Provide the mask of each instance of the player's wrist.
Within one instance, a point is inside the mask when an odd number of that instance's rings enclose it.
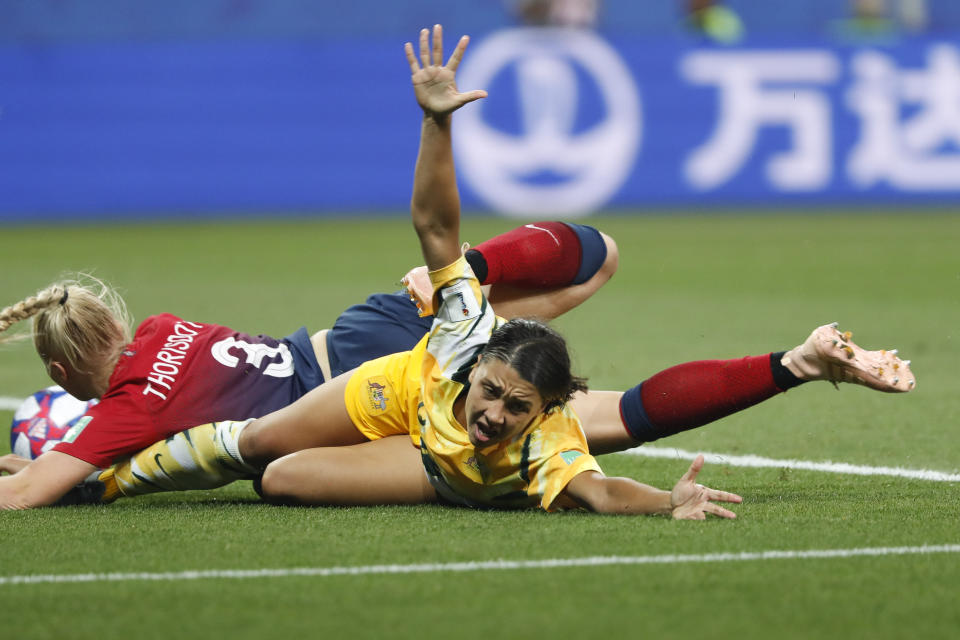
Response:
[[[422,106],[424,117],[424,123],[429,126],[434,126],[441,129],[449,129],[451,116],[452,112],[441,112],[435,111],[425,106]]]
[[[677,518],[687,501],[688,500],[682,499],[672,491],[668,493],[669,502],[668,513],[672,517]]]

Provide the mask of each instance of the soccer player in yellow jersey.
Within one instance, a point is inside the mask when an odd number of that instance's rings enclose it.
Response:
[[[590,453],[577,416],[563,405],[575,391],[585,390],[583,382],[571,374],[564,339],[540,322],[518,319],[502,324],[488,305],[469,266],[462,258],[430,274],[441,301],[430,333],[410,352],[385,357],[364,364],[354,373],[346,388],[346,408],[357,428],[372,440],[398,432],[409,433],[421,450],[425,469],[432,487],[446,501],[470,506],[551,507],[572,477],[586,470],[600,470]],[[473,398],[465,390],[478,390]]]
[[[340,504],[443,501],[473,506],[562,508],[581,507],[600,512],[666,514],[684,518],[704,518],[706,513],[735,517],[716,501],[739,502],[740,496],[703,487],[694,482],[703,460],[699,457],[671,493],[627,479],[605,477],[589,451],[578,417],[566,405],[575,392],[586,390],[584,381],[572,374],[565,341],[549,327],[533,320],[514,320],[502,325],[482,295],[479,283],[459,251],[459,208],[450,143],[450,114],[462,105],[485,96],[485,91],[457,92],[453,77],[468,41],[462,37],[446,66],[442,60],[442,31],[436,25],[431,45],[427,29],[420,33],[420,63],[410,43],[405,46],[416,95],[425,112],[411,208],[413,221],[434,288],[435,319],[429,334],[411,352],[389,356],[361,365],[346,381],[330,385],[245,430],[247,448],[289,447],[296,430],[344,420],[372,440],[360,445],[302,450],[269,463],[261,481],[263,495],[288,502]],[[408,432],[418,445],[422,464],[413,464],[411,443],[386,436]],[[337,386],[343,400],[337,403],[330,392]]]

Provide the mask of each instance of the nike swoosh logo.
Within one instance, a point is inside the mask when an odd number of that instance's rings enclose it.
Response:
[[[533,224],[526,224],[525,227],[528,228],[542,231],[550,235],[551,237],[558,246],[560,246],[560,243],[558,239],[550,230],[539,227]]]
[[[163,474],[169,478],[169,473],[167,473],[161,462],[162,454],[159,453],[154,455],[154,460],[156,464],[163,473]]]

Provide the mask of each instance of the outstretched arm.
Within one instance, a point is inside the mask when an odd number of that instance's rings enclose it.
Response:
[[[704,459],[702,455],[695,459],[688,470],[670,493],[626,478],[606,477],[594,471],[581,473],[572,479],[562,494],[585,508],[598,513],[655,515],[670,515],[676,519],[704,519],[708,513],[727,518],[735,518],[736,514],[714,503],[727,502],[738,503],[742,501],[741,497],[732,493],[710,489],[696,483],[696,476],[703,467]]]
[[[0,477],[0,509],[23,509],[54,504],[71,489],[96,470],[95,466],[66,454],[55,451],[48,451],[13,475]]]
[[[451,141],[451,113],[465,104],[486,96],[485,91],[458,92],[455,83],[455,73],[469,40],[467,36],[461,38],[447,63],[443,64],[442,27],[437,25],[433,28],[432,47],[429,30],[422,29],[419,40],[419,62],[415,55],[413,45],[408,42],[405,46],[406,56],[411,69],[414,91],[418,102],[424,112],[420,148],[415,171],[411,211],[414,227],[418,235],[427,267],[432,271],[453,263],[460,255],[459,233],[460,202],[457,188]]]

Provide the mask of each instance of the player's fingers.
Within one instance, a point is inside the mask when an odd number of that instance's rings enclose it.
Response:
[[[423,28],[420,33],[419,45],[421,65],[425,68],[430,66],[429,35],[429,29]]]
[[[413,45],[409,42],[404,44],[404,49],[406,56],[407,60],[411,70],[411,73],[415,73],[420,70],[420,66],[418,62],[414,53]]]
[[[735,513],[714,503],[708,502],[703,505],[703,512],[710,513],[719,517],[730,519],[734,519],[737,517]]]
[[[696,520],[702,520],[706,519],[704,511],[699,508],[688,508],[673,512],[673,519]]]
[[[465,35],[460,38],[446,66],[452,71],[456,71],[462,59],[466,47],[469,42],[469,36]]]
[[[682,481],[694,481],[704,464],[704,458],[702,454],[699,454],[691,464],[688,470],[682,477]]]
[[[442,43],[442,26],[439,24],[435,24],[433,31],[433,64],[439,66],[443,66]]]
[[[474,90],[472,91],[466,92],[459,94],[462,104],[464,104],[483,98],[487,97],[487,92],[482,90]]]
[[[728,502],[733,503],[741,503],[744,499],[740,496],[730,492],[708,489],[707,494],[708,499],[712,501]]]

